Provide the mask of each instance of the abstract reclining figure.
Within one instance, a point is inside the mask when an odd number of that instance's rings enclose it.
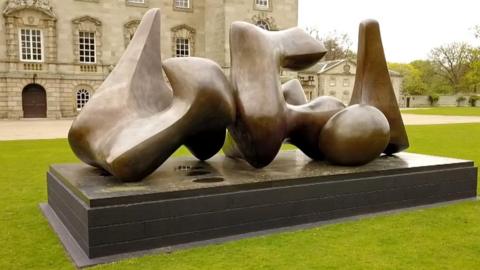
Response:
[[[73,123],[68,136],[71,147],[76,155],[87,164],[104,169],[113,175],[125,181],[136,181],[140,180],[155,170],[183,144],[199,159],[204,160],[216,154],[222,147],[225,137],[225,127],[235,120],[235,109],[230,85],[219,66],[210,60],[197,58],[176,58],[165,61],[163,67],[173,89],[169,88],[163,79],[160,43],[160,11],[154,8],[146,13],[132,41],[116,67],[86,105]]]
[[[287,106],[280,84],[280,68],[299,70],[307,68],[319,61],[326,53],[323,44],[314,39],[303,30],[296,28],[275,32],[269,32],[246,22],[233,22],[230,32],[231,66],[231,82],[233,87],[237,113],[236,121],[228,129],[233,140],[228,140],[228,144],[223,148],[226,156],[243,158],[254,167],[259,168],[266,166],[274,159],[280,149],[283,142],[288,136],[290,132],[305,128],[309,129],[308,134],[302,131],[301,141],[308,140],[309,135],[317,134],[315,142],[318,142],[318,132],[329,117],[344,107],[342,103],[335,100],[328,104],[321,104],[325,106],[315,106],[315,102],[305,106]],[[290,86],[300,89],[298,84]],[[312,148],[318,148],[317,143]],[[287,82],[285,88],[290,87]],[[309,144],[306,148],[313,145]]]
[[[192,57],[167,59],[162,65],[160,54],[160,10],[152,9],[146,13],[132,41],[116,67],[84,108],[72,125],[69,134],[69,142],[76,155],[85,162],[93,166],[102,168],[123,181],[139,181],[154,171],[183,144],[200,160],[207,160],[221,150],[228,127],[229,134],[223,150],[228,157],[244,159],[255,168],[265,167],[275,158],[283,142],[287,141],[295,145],[311,158],[317,160],[325,159],[340,165],[357,165],[366,163],[376,158],[383,152],[390,154],[408,148],[408,141],[390,81],[380,37],[378,23],[369,20],[361,24],[360,31],[357,75],[351,105],[347,107],[334,97],[319,97],[308,103],[299,80],[292,80],[280,86],[280,68],[299,70],[309,67],[321,59],[326,52],[323,45],[298,28],[275,32],[269,32],[244,22],[233,22],[230,33],[231,53],[231,83],[227,79],[219,66],[210,60]],[[171,90],[163,79],[162,67],[171,85]]]

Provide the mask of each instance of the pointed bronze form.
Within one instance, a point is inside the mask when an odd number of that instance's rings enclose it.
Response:
[[[163,80],[160,43],[160,10],[151,8],[145,15],[132,41],[116,67],[86,105],[73,123],[68,137],[71,148],[80,159],[89,164],[104,169],[124,181],[139,181],[155,170],[184,143],[198,159],[208,159],[220,150],[224,140],[226,128],[234,119],[235,108],[230,84],[219,66],[210,60],[195,58],[170,59],[164,63],[165,72],[171,83],[173,92]]]
[[[392,154],[407,149],[409,145],[407,134],[403,122],[390,78],[382,44],[379,23],[374,20],[366,20],[360,23],[358,44],[356,77],[350,105],[359,104],[364,104],[376,107],[384,114],[388,121],[390,126],[390,140],[388,145],[383,152],[387,154]]]
[[[280,84],[280,67],[294,70],[298,70],[306,68],[314,64],[323,57],[326,51],[323,45],[314,39],[301,29],[297,28],[274,32],[266,31],[252,24],[241,22],[233,22],[230,30],[231,68],[231,79],[237,110],[236,122],[228,129],[235,146],[228,145],[223,149],[227,156],[234,157],[242,157],[255,168],[260,168],[269,164],[275,157],[288,133],[287,120],[287,108]]]

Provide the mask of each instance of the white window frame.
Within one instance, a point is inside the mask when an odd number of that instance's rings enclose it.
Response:
[[[190,0],[174,0],[175,2],[175,8],[182,9],[190,9],[191,7],[191,5]],[[184,5],[186,2],[186,6]]]
[[[191,41],[187,38],[177,37],[175,40],[175,57],[190,57],[191,55]],[[180,51],[186,51],[189,53],[186,55],[182,55],[177,53],[179,44],[180,39],[181,40],[183,41],[183,45],[187,44],[188,46],[187,50],[184,49],[180,49]],[[186,44],[185,42],[186,40]]]
[[[135,4],[145,4],[145,0],[127,0],[127,2]]]
[[[41,29],[33,28],[20,28],[18,32],[19,46],[19,57],[21,62],[35,62],[40,63],[44,62],[44,51],[43,32]],[[40,35],[40,49],[41,51],[40,56],[41,60],[25,59],[23,57],[22,48],[22,30],[28,30],[33,31],[31,30],[39,31]],[[31,56],[33,56],[33,47],[30,47],[31,51]],[[32,35],[30,33],[30,44],[32,44],[32,40],[31,39]]]
[[[83,88],[79,89],[78,89],[75,94],[76,94],[76,109],[77,111],[81,111],[89,100],[90,100],[91,96],[91,92],[86,89]],[[88,94],[88,96],[87,98],[79,99],[79,95],[82,90]]]
[[[264,9],[269,9],[270,7],[270,1],[268,0],[255,0],[255,4],[257,8]]]
[[[97,50],[96,45],[97,47],[96,33],[91,31],[79,31],[78,36],[78,57],[79,63],[84,64],[96,64],[97,62]],[[91,52],[91,50],[89,49],[81,49],[81,45],[84,45],[85,47],[86,43],[84,41],[82,44],[80,40],[82,37],[82,33],[86,33],[93,34],[93,44],[94,51],[93,49],[94,55],[94,60],[93,62],[89,61],[85,61],[86,57],[85,55],[83,56],[84,58],[83,62],[81,59],[82,56],[81,53],[82,51],[87,52]],[[88,58],[92,57],[89,54]],[[92,44],[89,43],[88,46],[92,45]],[[86,37],[84,36],[83,36],[84,39]]]

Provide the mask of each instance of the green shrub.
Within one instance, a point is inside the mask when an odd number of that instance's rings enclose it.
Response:
[[[437,103],[439,99],[439,96],[436,94],[430,94],[428,98],[431,106],[435,106]]]
[[[462,96],[458,96],[460,97],[457,97],[456,102],[457,102],[457,106],[463,105],[461,104],[466,101],[466,97]]]
[[[475,95],[471,96],[470,95],[469,101],[468,101],[471,106],[474,107],[476,106],[477,100],[479,100],[480,98],[479,96]]]

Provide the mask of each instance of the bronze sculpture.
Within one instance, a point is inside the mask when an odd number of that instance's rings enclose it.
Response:
[[[116,67],[72,124],[68,138],[72,149],[81,160],[93,166],[99,167],[125,181],[138,181],[152,172],[159,166],[184,143],[196,157],[202,160],[208,159],[221,149],[225,135],[225,127],[233,121],[235,113],[230,85],[219,66],[210,60],[198,58],[181,58],[169,59],[163,63],[163,68],[172,86],[173,92],[165,82],[162,75],[162,65],[160,53],[160,10],[150,10],[145,15],[132,41]]]
[[[296,79],[280,86],[280,68],[299,70],[309,67],[321,59],[326,51],[323,45],[298,27],[273,33],[244,22],[233,22],[230,34],[232,68],[230,82],[225,76],[220,67],[210,60],[192,57],[168,59],[162,63],[160,55],[160,10],[152,9],[146,13],[132,41],[116,67],[82,111],[72,125],[69,134],[69,142],[76,155],[86,163],[103,169],[124,181],[139,181],[151,173],[183,144],[200,160],[207,160],[221,150],[228,127],[227,143],[222,147],[228,157],[244,159],[255,168],[265,167],[275,158],[284,140],[294,144],[312,159],[329,161],[341,165],[359,165],[371,161],[382,153],[392,154],[408,147],[408,141],[388,75],[377,22],[369,21],[363,22],[360,27],[359,52],[359,64],[351,106],[347,107],[336,98],[323,96],[307,103],[301,84]],[[163,68],[172,88],[165,82],[162,75]]]
[[[357,65],[355,83],[350,104],[366,104],[374,106],[385,114],[390,126],[390,142],[384,152],[387,154],[391,154],[405,150],[409,145],[408,139],[403,122],[390,79],[381,39],[379,23],[373,20],[364,20],[359,27],[359,34],[357,56]]]

